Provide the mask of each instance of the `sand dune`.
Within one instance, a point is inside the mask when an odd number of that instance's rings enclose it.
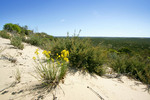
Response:
[[[147,86],[138,81],[136,81],[132,79],[127,78],[126,76],[122,76],[119,78],[108,78],[102,77],[95,75],[91,75],[87,73],[83,73],[79,71],[75,70],[69,70],[64,80],[64,83],[60,83],[59,86],[54,89],[50,90],[46,88],[42,88],[39,81],[31,75],[37,75],[34,71],[34,65],[36,65],[31,57],[35,56],[34,51],[39,47],[37,47],[24,43],[25,47],[23,50],[16,49],[11,45],[10,44],[10,40],[6,39],[0,38],[0,47],[5,48],[5,50],[1,53],[0,54],[0,100],[42,100],[40,99],[49,100],[103,100],[150,100],[150,94],[148,93]],[[16,70],[17,67],[21,72],[21,82],[16,84],[14,83],[15,81],[14,74]],[[6,58],[11,58],[16,59],[16,62],[13,62]],[[41,48],[39,52],[42,52]]]

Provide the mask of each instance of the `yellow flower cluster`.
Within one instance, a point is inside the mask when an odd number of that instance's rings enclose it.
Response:
[[[69,56],[69,51],[65,50],[61,51],[61,56],[64,58],[68,56]]]
[[[69,51],[65,50],[62,50],[60,56],[57,52],[56,56],[57,54],[57,59],[54,60],[54,58],[50,58],[51,52],[52,51],[47,51],[45,50],[42,52],[44,56],[45,55],[47,58],[48,59],[49,59],[53,62],[56,60],[59,65],[63,65],[63,63],[61,63],[61,61],[69,62],[68,55],[69,57]],[[35,54],[38,55],[39,55],[39,51],[38,53],[39,49],[36,49]],[[36,57],[33,57],[33,60],[36,60]],[[59,59],[61,60],[60,63],[58,59]]]
[[[39,53],[39,51],[38,53],[39,49],[36,49],[35,54],[38,55]]]
[[[51,51],[46,51],[45,49],[42,53],[48,58],[50,58]]]
[[[67,58],[69,55],[69,51],[65,50],[61,51],[61,56],[63,59],[64,60],[67,62],[69,62],[69,59]]]
[[[69,62],[69,59],[68,58],[64,58],[65,61],[68,62]]]
[[[69,51],[65,50],[62,50],[60,56],[57,52],[56,56],[57,54],[57,59],[60,59],[66,62],[69,62],[68,55],[69,57]]]

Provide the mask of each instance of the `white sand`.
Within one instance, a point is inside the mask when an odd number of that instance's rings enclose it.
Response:
[[[54,100],[101,100],[99,96],[100,96],[105,100],[150,100],[150,95],[146,90],[145,92],[146,86],[147,85],[144,85],[140,82],[133,80],[129,79],[125,76],[121,77],[121,81],[116,78],[112,79],[104,78],[101,77],[96,75],[94,76],[90,75],[87,73],[82,73],[78,71],[74,71],[74,70],[68,72],[68,73],[64,80],[64,83],[60,83],[60,84],[56,89],[49,92],[44,88],[40,88],[38,85],[41,83],[38,80],[31,75],[37,75],[34,71],[34,66],[35,64],[32,58],[34,55],[35,57],[34,51],[38,48],[25,43],[25,48],[22,50],[15,49],[11,44],[10,46],[10,40],[6,39],[0,38],[0,47],[6,47],[6,49],[1,53],[0,54],[0,58],[2,58],[2,55],[8,55],[12,56],[17,59],[17,63],[13,63],[5,59],[0,59],[0,91],[5,88],[9,86],[15,81],[14,76],[17,67],[21,72],[21,82],[17,84],[13,87],[10,87],[1,92],[0,93],[0,100],[34,100],[39,98],[39,100],[42,98],[45,100],[53,100],[55,96],[56,97],[58,97]],[[89,88],[86,87],[88,86]]]

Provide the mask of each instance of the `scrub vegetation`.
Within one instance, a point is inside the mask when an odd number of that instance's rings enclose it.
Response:
[[[150,84],[150,39],[148,38],[106,38],[92,37],[88,38],[80,37],[75,35],[71,37],[69,37],[69,35],[65,37],[54,37],[43,32],[39,33],[36,33],[32,31],[34,30],[29,30],[27,26],[23,26],[23,27],[16,24],[9,23],[4,25],[4,27],[2,31],[0,31],[0,36],[6,38],[11,39],[11,41],[16,41],[11,43],[18,48],[20,48],[21,44],[21,40],[24,42],[37,46],[46,51],[42,54],[44,54],[46,58],[47,64],[46,66],[41,65],[43,64],[42,62],[38,62],[39,66],[36,68],[38,73],[45,83],[47,83],[55,81],[55,82],[53,83],[59,82],[59,80],[63,79],[64,76],[67,70],[65,70],[69,67],[78,69],[86,71],[90,73],[94,73],[98,75],[102,75],[105,74],[105,69],[103,66],[104,64],[110,67],[116,72],[120,74],[124,74],[135,79],[139,80],[144,83],[146,84]],[[64,50],[68,52],[69,52],[69,56],[65,57],[63,59],[59,59],[57,58],[62,57],[62,51]],[[68,62],[66,63],[68,64],[63,63],[63,65],[57,63],[61,63],[64,61]],[[53,72],[57,72],[52,76],[54,77],[51,76]],[[36,61],[36,57],[32,58]],[[66,66],[68,67],[65,67],[60,67],[64,65]],[[54,67],[56,63],[56,70]],[[45,71],[47,73],[42,73]],[[55,77],[56,80],[54,80],[54,78],[52,78]],[[57,74],[56,73],[59,73],[59,75]]]

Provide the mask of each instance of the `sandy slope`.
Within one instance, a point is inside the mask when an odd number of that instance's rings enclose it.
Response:
[[[6,59],[0,59],[0,96],[0,100],[38,100],[42,99],[47,100],[59,100],[101,100],[101,96],[104,100],[150,100],[150,95],[146,90],[146,86],[139,82],[134,80],[129,79],[125,76],[121,76],[120,80],[116,78],[112,79],[104,78],[97,76],[93,76],[86,73],[82,73],[78,71],[73,70],[69,71],[65,79],[64,83],[60,83],[60,84],[54,91],[54,89],[50,91],[45,88],[41,88],[39,84],[41,83],[31,75],[36,75],[34,72],[34,66],[35,64],[31,57],[35,56],[34,52],[37,48],[37,47],[29,45],[30,44],[24,44],[25,46],[26,47],[22,50],[15,49],[11,44],[10,46],[10,40],[0,38],[0,47],[7,48],[0,54],[0,58],[2,58],[2,54],[4,56],[11,56],[17,59],[16,63],[12,63],[12,62]],[[15,81],[14,76],[14,74],[16,70],[16,68],[19,68],[21,72],[21,82],[12,87],[9,86]],[[6,87],[10,87],[5,90],[1,91],[2,89],[6,88]]]

